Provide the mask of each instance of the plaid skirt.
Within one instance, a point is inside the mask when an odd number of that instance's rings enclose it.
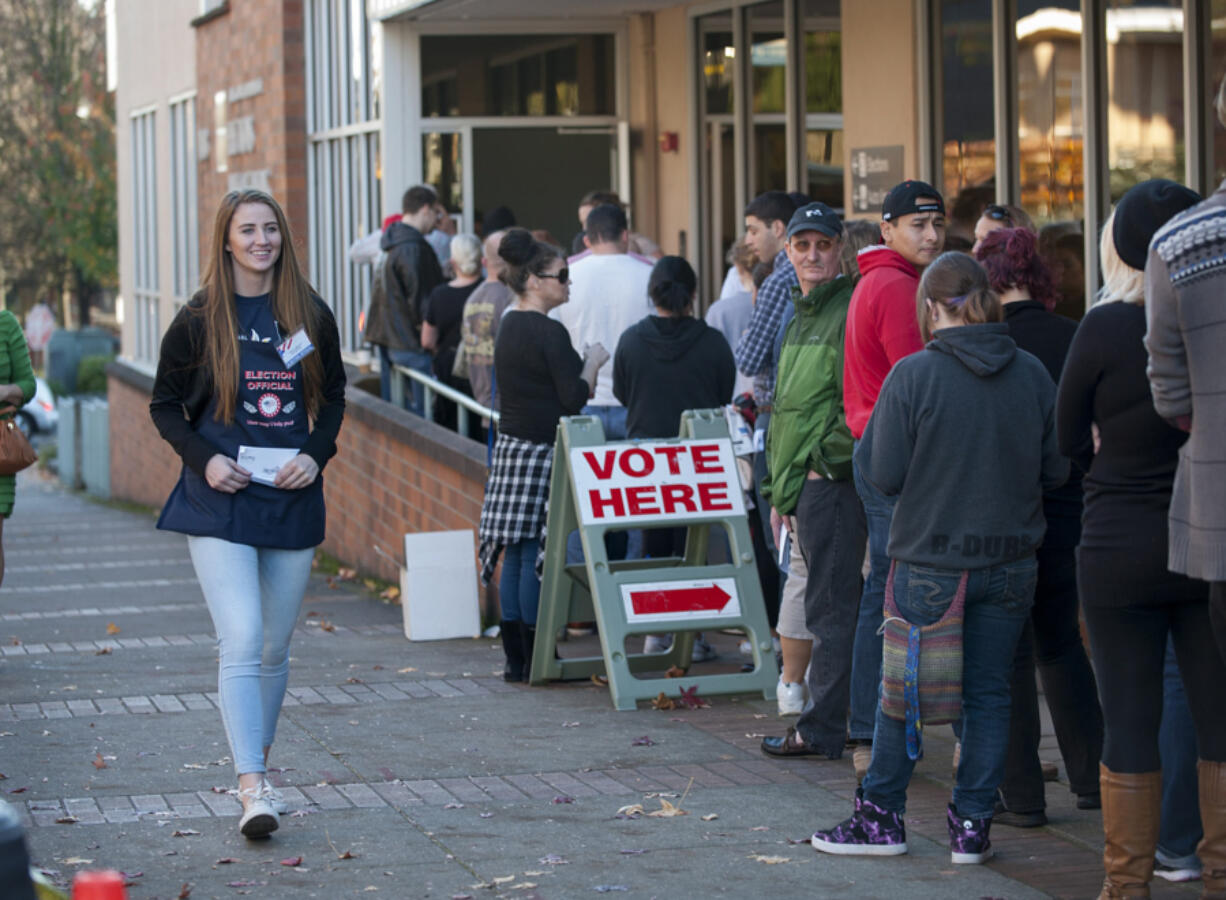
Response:
[[[478,532],[482,584],[488,584],[492,578],[500,555],[505,546],[523,540],[536,538],[541,541],[542,554],[538,554],[538,563],[543,552],[551,472],[554,448],[552,444],[541,444],[499,434],[494,447]]]

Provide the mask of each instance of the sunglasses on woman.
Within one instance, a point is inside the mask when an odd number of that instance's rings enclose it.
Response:
[[[984,209],[983,215],[994,220],[1007,223],[1010,227],[1014,226],[1013,218],[1011,213],[1006,207],[995,204],[991,204]]]
[[[568,267],[562,267],[556,274],[542,273],[538,273],[538,277],[545,278],[556,279],[560,284],[564,285],[569,283],[569,271]]]

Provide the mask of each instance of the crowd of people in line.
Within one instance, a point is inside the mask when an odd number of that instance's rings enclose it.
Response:
[[[1204,897],[1226,897],[1226,721],[1217,691],[1226,680],[1226,369],[1226,185],[1209,199],[1160,178],[1135,185],[1119,201],[1101,233],[1102,290],[1080,323],[1057,313],[1063,297],[1031,218],[1015,206],[986,205],[967,252],[945,249],[946,202],[931,184],[907,179],[885,194],[879,222],[845,222],[830,206],[774,190],[750,201],[722,295],[699,319],[698,280],[689,263],[633,233],[617,196],[594,193],[581,202],[582,229],[569,256],[547,235],[518,227],[506,208],[485,216],[485,237],[446,236],[432,188],[412,187],[367,254],[376,270],[364,337],[379,350],[385,398],[394,364],[432,373],[500,411],[479,531],[482,579],[498,578],[506,680],[523,681],[532,658],[554,437],[562,416],[595,416],[609,441],[675,437],[683,410],[732,405],[753,424],[751,521],[760,580],[781,663],[777,711],[796,723],[760,745],[769,756],[839,759],[850,749],[859,785],[850,817],[812,836],[817,851],[851,855],[905,854],[905,796],[928,727],[950,722],[958,738],[947,822],[953,863],[980,863],[991,856],[990,826],[1035,827],[1047,822],[1036,669],[1078,810],[1102,811],[1106,898],[1148,896],[1150,878],[1203,879]],[[166,332],[150,409],[156,426],[184,461],[158,526],[184,533],[220,640],[220,703],[238,774],[244,835],[265,836],[277,828],[280,799],[264,776],[288,673],[289,639],[324,522],[322,475],[343,420],[345,379],[333,315],[304,279],[278,202],[258,190],[229,193],[217,213],[203,286]],[[685,529],[654,529],[611,536],[610,558],[680,556]],[[662,651],[667,637],[651,635],[643,651]],[[1226,81],[1217,103],[1226,124]]]

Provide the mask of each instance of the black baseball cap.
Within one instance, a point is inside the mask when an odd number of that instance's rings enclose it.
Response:
[[[909,214],[935,212],[945,215],[945,207],[941,194],[932,186],[926,182],[915,180],[907,180],[893,187],[887,194],[883,201],[882,216],[883,220],[888,222]],[[929,202],[917,203],[918,198],[926,198]]]
[[[837,213],[829,206],[821,202],[812,202],[797,209],[790,219],[786,231],[786,237],[790,238],[797,233],[810,230],[818,231],[830,237],[840,237],[843,232],[843,224]]]

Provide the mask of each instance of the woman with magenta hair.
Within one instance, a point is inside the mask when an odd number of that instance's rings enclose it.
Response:
[[[1009,748],[995,822],[1020,828],[1046,825],[1044,779],[1039,759],[1040,715],[1034,671],[1036,662],[1071,789],[1078,797],[1078,809],[1099,808],[1098,768],[1102,743],[1102,720],[1095,679],[1080,633],[1075,551],[1081,534],[1082,488],[1080,472],[1075,468],[1065,485],[1045,493],[1043,506],[1048,529],[1037,552],[1038,576],[1032,613],[1023,630],[1014,658]],[[1053,313],[1057,298],[1052,276],[1038,253],[1037,237],[1026,228],[1000,228],[985,235],[974,252],[1002,301],[1009,333],[1020,348],[1038,357],[1058,384],[1078,323]]]

